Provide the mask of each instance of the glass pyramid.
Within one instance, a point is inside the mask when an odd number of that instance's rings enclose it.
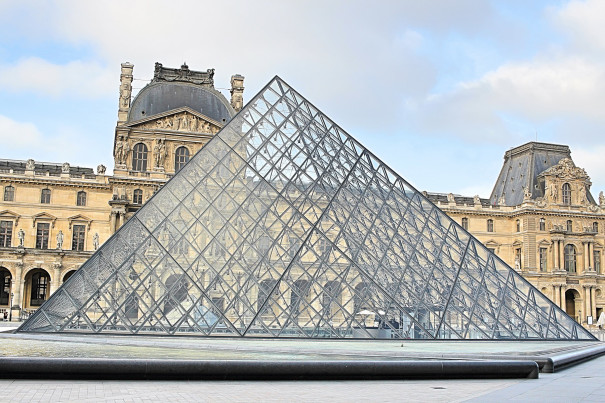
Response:
[[[41,332],[100,332],[144,334],[181,334],[207,336],[338,338],[485,339],[595,339],[590,334],[405,181],[277,76],[71,277],[19,330]]]

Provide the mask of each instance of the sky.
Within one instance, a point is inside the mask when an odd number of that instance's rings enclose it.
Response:
[[[386,0],[373,2],[350,0],[162,1],[0,0],[0,158],[54,162],[91,167],[103,164],[113,171],[112,145],[117,116],[120,63],[134,63],[134,92],[145,86],[153,76],[154,62],[177,68],[185,61],[193,71],[215,68],[215,85],[228,99],[231,74],[245,75],[245,101],[253,97],[273,76],[278,75],[419,190],[488,197],[497,178],[505,151],[530,141],[537,141],[569,145],[576,165],[586,169],[593,182],[593,196],[605,189],[605,18],[605,1],[487,0]]]

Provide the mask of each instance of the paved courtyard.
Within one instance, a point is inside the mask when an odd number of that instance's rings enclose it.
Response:
[[[288,401],[371,402],[375,401],[388,402],[445,402],[500,402],[504,401],[523,402],[603,402],[605,398],[605,356],[553,374],[540,374],[540,379],[534,380],[438,380],[416,381],[325,381],[273,382],[255,381],[249,382],[205,381],[114,381],[0,380],[0,401],[13,402],[73,402],[77,401],[102,402],[150,402],[154,401],[171,402],[198,401],[244,402],[255,401]]]
[[[102,402],[116,402],[251,401],[326,401],[335,402],[368,401],[403,401],[414,402],[451,401],[498,402],[502,401],[597,402],[605,401],[605,356],[553,374],[541,373],[538,380],[416,380],[394,381],[136,381],[38,380],[22,380],[0,379],[0,402],[74,402],[79,401]],[[222,339],[179,337],[150,337],[83,335],[22,334],[0,333],[0,354],[5,356],[159,358],[200,359],[256,359],[260,358],[283,359],[407,359],[448,358],[470,354],[478,354],[491,357],[514,354],[519,356],[565,350],[575,343],[563,342],[534,343],[502,342],[461,342],[357,341],[232,339]]]

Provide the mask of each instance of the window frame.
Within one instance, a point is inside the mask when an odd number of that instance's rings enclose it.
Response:
[[[174,169],[175,173],[182,169],[186,163],[190,160],[190,152],[188,148],[184,146],[180,146],[175,150],[174,165]]]
[[[539,270],[542,272],[546,272],[547,270],[548,256],[548,249],[544,247],[539,247],[538,251],[539,253]]]
[[[0,247],[6,247],[4,248],[12,247],[12,238],[13,232],[14,222],[10,220],[0,220]],[[7,223],[11,226],[2,225]]]
[[[3,201],[8,202],[14,202],[15,196],[15,187],[9,184],[10,185],[5,186],[4,188],[3,197]],[[11,195],[10,196],[10,197],[7,196]]]
[[[461,227],[466,230],[468,230],[469,225],[469,221],[467,217],[463,217],[461,220]]]
[[[572,195],[571,185],[568,183],[564,183],[562,186],[562,204],[567,205],[571,205]]]
[[[51,204],[51,189],[47,188],[42,188],[44,189],[41,189],[40,199],[40,203],[43,204]]]
[[[494,220],[490,218],[491,219],[487,219],[487,232],[491,232],[491,233],[495,232],[494,229]]]
[[[30,302],[30,306],[41,306],[48,298],[50,282],[50,275],[46,272],[42,270],[32,273],[31,280],[31,287]]]
[[[564,250],[564,268],[566,272],[573,273],[577,273],[577,251],[574,245],[570,243],[565,245]]]
[[[134,189],[133,194],[133,204],[135,204],[139,205],[143,204],[143,191],[140,189]]]
[[[36,249],[40,249],[45,250],[49,249],[50,235],[50,230],[51,224],[48,222],[38,222],[36,226],[36,241],[35,245]],[[45,230],[43,228],[46,226]]]
[[[147,172],[148,152],[148,148],[145,143],[141,142],[135,144],[132,151],[132,170],[139,172]]]
[[[72,251],[85,251],[86,235],[86,225],[82,224],[73,224],[72,227]]]
[[[546,222],[545,218],[540,218],[539,223],[539,230],[541,231],[545,231],[546,229]]]
[[[83,190],[77,192],[76,203],[77,206],[86,206],[87,200],[87,192]]]

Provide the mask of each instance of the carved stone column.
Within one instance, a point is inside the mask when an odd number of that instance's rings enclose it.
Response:
[[[581,323],[586,322],[586,318],[592,311],[591,307],[590,288],[589,286],[584,286],[583,289],[584,304],[585,308],[584,313],[584,318],[581,318]]]
[[[116,229],[116,212],[112,211],[110,215],[110,230],[111,234],[115,233]]]
[[[554,285],[552,286],[553,290],[553,302],[558,306],[560,306],[560,289],[558,285]]]
[[[588,263],[588,270],[590,271],[594,270],[593,253],[594,243],[592,242],[588,242],[588,257],[587,255]]]
[[[53,294],[59,287],[60,281],[60,273],[62,265],[62,263],[60,262],[54,262],[52,268],[53,268],[52,273],[52,277],[50,287],[50,289],[48,293],[49,296]]]
[[[24,282],[22,278],[23,272],[23,264],[24,263],[20,262],[15,265],[16,270],[15,271],[15,277],[11,289],[12,294],[13,292],[13,309],[18,310],[24,305],[22,299],[22,290]]]
[[[584,248],[584,256],[583,263],[584,261],[583,268],[583,273],[581,274],[587,273],[589,269],[589,244],[588,242],[584,242],[583,244]]]
[[[559,253],[558,251],[559,257],[559,266],[561,270],[565,270],[564,255],[564,244],[563,246],[564,241],[563,240],[559,240]]]
[[[554,257],[553,259],[554,271],[556,271],[560,269],[559,249],[559,240],[554,240],[553,243],[553,251]]]
[[[567,287],[563,286],[560,286],[560,308],[565,312],[566,312],[566,308],[565,289]]]
[[[590,292],[591,290],[591,305],[592,309],[591,314],[595,323],[598,318],[596,316],[596,294],[595,296],[596,289],[595,287],[591,287]]]

